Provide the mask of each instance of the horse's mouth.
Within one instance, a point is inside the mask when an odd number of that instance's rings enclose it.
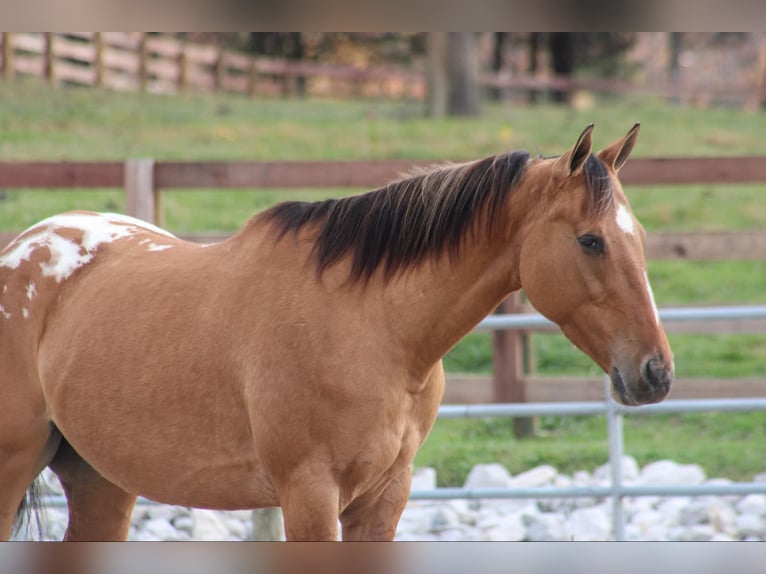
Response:
[[[613,366],[610,372],[610,377],[612,384],[612,396],[620,403],[627,406],[634,406],[640,404],[632,395],[628,389],[619,370]]]

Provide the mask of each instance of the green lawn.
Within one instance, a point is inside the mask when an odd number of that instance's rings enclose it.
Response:
[[[725,108],[699,109],[674,106],[653,98],[602,99],[592,110],[578,111],[547,105],[538,107],[487,105],[480,119],[423,119],[421,104],[412,102],[351,102],[257,99],[229,96],[123,94],[89,89],[51,90],[35,82],[15,84],[0,83],[0,160],[119,160],[135,157],[184,160],[299,160],[371,158],[470,159],[521,147],[533,153],[556,154],[571,146],[585,125],[595,121],[594,141],[597,149],[622,136],[636,120],[643,124],[635,156],[732,155],[766,155],[766,115]],[[606,460],[605,422],[599,418],[541,418],[536,437],[519,441],[510,436],[508,421],[440,421],[415,462],[437,467],[441,484],[460,484],[472,463],[501,460],[514,472],[546,462],[568,471],[593,468]],[[715,414],[627,419],[626,449],[643,463],[658,457],[702,463],[710,475],[743,479],[766,470],[763,448],[766,414]],[[766,190],[761,186],[703,186],[626,188],[636,214],[648,230],[758,229],[766,225]],[[658,305],[766,303],[766,265],[752,262],[651,262],[649,268]],[[255,211],[285,198],[321,198],[350,190],[178,191],[163,194],[167,227],[176,232],[233,231]],[[671,336],[679,376],[766,376],[766,336]],[[20,230],[43,217],[69,209],[123,210],[124,204],[121,190],[0,190],[0,231]],[[596,367],[559,335],[535,335],[536,371],[542,374],[596,374]],[[446,366],[450,372],[491,372],[491,352],[489,334],[467,336],[447,357]]]

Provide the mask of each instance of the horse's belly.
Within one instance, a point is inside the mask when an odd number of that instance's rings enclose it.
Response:
[[[169,504],[227,509],[275,505],[273,488],[256,452],[244,399],[233,387],[222,382],[216,385],[201,385],[180,367],[177,377],[169,382],[161,377],[151,383],[114,373],[111,377],[97,370],[89,377],[70,376],[45,383],[52,420],[77,452],[104,477],[127,491]]]
[[[129,492],[168,504],[221,509],[237,509],[277,505],[273,488],[266,472],[259,462],[251,444],[237,440],[217,445],[197,435],[189,436],[187,445],[178,440],[178,433],[168,429],[173,420],[157,421],[153,428],[123,425],[120,434],[111,430],[107,421],[99,418],[71,420],[66,417],[56,423],[78,453],[97,471],[109,481]],[[94,428],[99,429],[96,434],[91,433]]]

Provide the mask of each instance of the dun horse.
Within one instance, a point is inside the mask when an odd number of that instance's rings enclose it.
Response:
[[[168,504],[221,509],[281,506],[289,540],[335,540],[340,519],[343,540],[392,539],[410,491],[412,459],[432,427],[445,388],[441,357],[511,292],[523,287],[532,304],[611,376],[615,400],[630,406],[655,402],[667,396],[673,376],[672,354],[657,313],[646,274],[642,228],[634,217],[616,175],[637,141],[638,124],[623,138],[592,155],[590,125],[569,152],[549,159],[516,152],[419,173],[363,195],[313,203],[285,202],[254,216],[236,236],[206,247],[185,242],[151,225],[123,216],[76,211],[52,217],[25,231],[0,254],[0,537],[8,538],[36,476],[48,465],[62,481],[69,507],[68,540],[125,540],[137,494]]]

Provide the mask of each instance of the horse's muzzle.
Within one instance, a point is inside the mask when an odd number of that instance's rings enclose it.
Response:
[[[672,362],[666,362],[662,355],[653,355],[645,358],[638,371],[638,376],[632,379],[624,374],[621,370],[613,366],[610,373],[612,384],[612,396],[623,405],[633,406],[660,402],[667,396],[674,378],[674,374]]]

